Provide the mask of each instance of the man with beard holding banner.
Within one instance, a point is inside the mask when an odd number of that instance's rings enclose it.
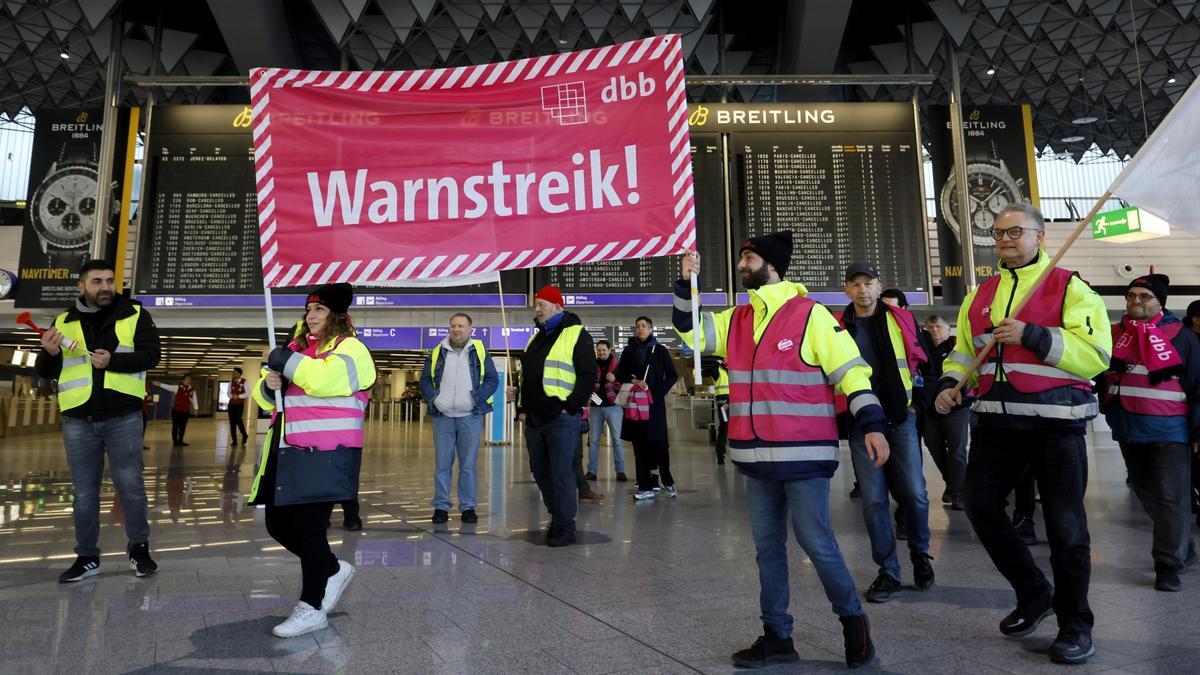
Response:
[[[1132,280],[1125,293],[1127,312],[1113,328],[1114,349],[1111,367],[1100,380],[1103,411],[1124,456],[1131,485],[1154,524],[1152,552],[1156,577],[1155,589],[1170,592],[1182,590],[1179,574],[1197,561],[1196,546],[1190,535],[1190,464],[1198,435],[1197,425],[1200,400],[1200,343],[1175,315],[1164,309],[1169,289],[1169,277],[1152,273]]]
[[[1039,209],[1027,204],[1010,204],[999,213],[992,232],[1001,261],[998,274],[984,282],[964,300],[958,319],[959,340],[943,365],[942,389],[935,401],[935,410],[943,415],[962,405],[962,394],[953,389],[961,379],[978,385],[978,396],[972,407],[980,422],[967,466],[966,513],[994,564],[1016,591],[1017,607],[999,623],[999,631],[1007,637],[1029,636],[1050,613],[1057,614],[1059,632],[1049,651],[1052,662],[1082,664],[1096,652],[1091,638],[1094,616],[1087,601],[1091,570],[1089,533],[1083,499],[1087,483],[1086,423],[1099,413],[1091,381],[1108,367],[1112,340],[1104,302],[1076,273],[1057,267],[1049,269],[1043,283],[1035,284],[1051,263],[1043,248],[1045,221]],[[1045,578],[1005,512],[1006,500],[1028,469],[1037,478],[1057,589]],[[968,372],[977,355],[993,338],[997,343],[976,374]],[[1016,317],[1008,314],[1029,294],[1033,296]]]
[[[760,581],[760,603],[764,634],[751,646],[732,655],[735,665],[753,668],[800,661],[792,640],[793,618],[787,611],[790,597],[786,543],[789,524],[816,571],[843,629],[846,664],[853,668],[868,664],[875,658],[869,624],[829,522],[829,483],[838,465],[838,432],[835,417],[835,391],[844,394],[862,432],[865,449],[878,469],[889,459],[883,408],[871,388],[871,368],[862,358],[854,341],[824,306],[808,299],[804,285],[783,280],[792,254],[792,232],[787,231],[751,238],[742,245],[737,269],[751,302],[719,313],[701,312],[699,327],[693,326],[691,288],[686,280],[699,272],[699,255],[692,251],[683,257],[681,278],[675,285],[673,325],[683,340],[693,345],[693,331],[698,330],[698,350],[725,358],[730,377],[728,442],[732,461],[745,478]]]

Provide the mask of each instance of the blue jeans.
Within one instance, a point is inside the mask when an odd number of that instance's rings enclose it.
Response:
[[[474,509],[477,504],[476,496],[477,480],[476,468],[478,451],[482,430],[483,416],[471,415],[460,417],[449,417],[440,415],[432,417],[432,423],[436,456],[434,508],[447,511],[451,509],[450,487],[453,463],[456,455],[459,463],[458,494],[460,511]]]
[[[619,473],[624,473],[624,449],[623,442],[620,437],[623,418],[623,409],[618,406],[591,406],[589,420],[589,450],[588,473],[597,474],[600,451],[600,442],[605,424],[607,425],[612,442],[615,470]]]
[[[787,526],[790,519],[796,539],[813,564],[835,613],[841,617],[861,615],[863,610],[858,598],[854,582],[846,565],[830,525],[829,508],[829,479],[823,478],[787,481],[765,480],[745,477],[751,525],[757,553],[756,560],[759,569],[761,621],[779,636],[789,637],[793,629],[793,617],[787,613],[790,593],[787,557]]]
[[[561,529],[573,535],[575,531],[575,518],[578,506],[577,497],[577,485],[573,465],[576,450],[580,443],[580,415],[570,415],[564,412],[548,424],[537,426],[527,426],[525,432],[531,467],[545,505],[551,516],[551,529]]]
[[[101,421],[63,417],[63,438],[74,489],[73,512],[77,545],[74,552],[79,556],[99,556],[100,512],[100,486],[107,453],[112,481],[121,500],[126,535],[130,544],[147,543],[149,538],[147,497],[144,483],[143,434],[142,416],[140,411]]]
[[[927,552],[931,535],[928,523],[929,504],[923,472],[923,455],[916,431],[915,414],[910,412],[905,421],[884,432],[890,448],[890,456],[883,468],[876,468],[867,454],[863,432],[856,426],[852,428],[849,441],[853,466],[862,496],[863,513],[871,544],[873,560],[880,566],[880,573],[885,573],[897,580],[902,578],[897,553],[897,541],[889,506],[888,485],[889,477],[895,481],[893,488],[907,521],[909,550],[913,552]]]

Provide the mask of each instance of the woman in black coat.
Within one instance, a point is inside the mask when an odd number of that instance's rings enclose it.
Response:
[[[635,323],[635,336],[631,337],[621,357],[615,376],[621,384],[630,383],[650,391],[652,399],[648,421],[624,419],[620,438],[633,444],[636,465],[637,487],[635,500],[653,499],[655,482],[651,471],[657,466],[665,491],[672,497],[676,496],[675,482],[670,472],[665,397],[678,378],[669,350],[658,344],[653,335],[653,321],[646,317],[639,317]]]

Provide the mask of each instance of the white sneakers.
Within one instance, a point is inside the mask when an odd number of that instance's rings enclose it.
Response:
[[[345,588],[353,576],[355,571],[353,566],[347,562],[339,560],[339,571],[327,580],[324,599],[322,602],[323,610],[328,614],[333,612]]]
[[[272,632],[276,636],[282,638],[292,638],[324,629],[328,626],[326,610],[314,608],[306,602],[300,601],[295,607],[288,619],[273,628]]]
[[[656,487],[651,491],[635,491],[634,498],[637,501],[644,501],[654,499],[660,491],[660,487]],[[674,485],[661,488],[669,496],[673,498],[677,496],[677,490]]]
[[[333,612],[347,585],[354,575],[354,568],[351,564],[339,560],[339,570],[327,580],[322,609],[317,609],[302,601],[297,604],[287,620],[273,628],[272,632],[276,636],[282,638],[296,637],[324,629],[328,626],[328,615]]]

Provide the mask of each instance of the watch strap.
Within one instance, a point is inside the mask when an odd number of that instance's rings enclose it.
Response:
[[[94,166],[98,165],[98,151],[95,142],[79,142],[77,143],[65,142],[60,151],[60,156],[58,164],[60,168],[64,165],[90,165]]]
[[[75,249],[64,249],[58,248],[55,244],[47,242],[47,254],[49,261],[49,266],[55,268],[66,268],[73,271],[77,271],[90,257],[90,245]]]

